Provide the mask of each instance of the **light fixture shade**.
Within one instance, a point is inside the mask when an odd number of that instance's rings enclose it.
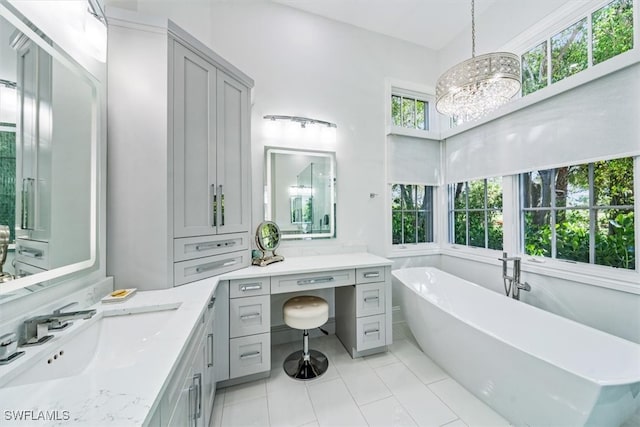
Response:
[[[493,52],[487,54],[476,56],[458,64],[446,71],[438,80],[436,90],[436,109],[441,113],[453,117],[460,123],[477,119],[501,106],[519,92],[521,86],[520,77],[520,64],[519,57],[512,53],[500,52]]]

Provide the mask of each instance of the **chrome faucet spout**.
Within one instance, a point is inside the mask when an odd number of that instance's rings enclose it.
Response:
[[[94,309],[86,310],[62,313],[57,311],[52,314],[36,316],[25,320],[22,341],[21,345],[34,345],[43,343],[52,338],[52,335],[47,335],[50,327],[53,326],[59,325],[63,322],[76,319],[88,319],[94,316],[96,312],[95,308]]]

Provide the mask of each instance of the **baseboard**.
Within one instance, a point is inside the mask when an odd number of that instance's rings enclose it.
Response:
[[[300,330],[291,328],[284,324],[280,325],[274,326],[271,329],[271,346],[292,342],[297,342],[302,340],[302,331]],[[335,318],[331,317],[324,325],[320,326],[330,334],[335,334]],[[309,334],[310,338],[322,336],[324,334],[317,328],[309,330]]]

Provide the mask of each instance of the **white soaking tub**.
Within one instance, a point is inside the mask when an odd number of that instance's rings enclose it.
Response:
[[[437,269],[427,267],[401,269],[392,272],[401,299],[400,304],[408,324],[423,351],[466,388],[516,425],[543,426],[620,426],[640,408],[640,345],[611,335],[512,299]]]

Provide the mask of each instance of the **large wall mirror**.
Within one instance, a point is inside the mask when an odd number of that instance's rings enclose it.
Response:
[[[335,153],[331,152],[266,148],[266,181],[265,220],[273,221],[279,226],[283,239],[306,239],[335,237],[335,172],[336,168]]]
[[[65,276],[93,266],[96,258],[98,125],[99,121],[98,81],[57,44],[46,31],[38,27],[9,2],[1,1],[0,6],[0,125],[0,259],[3,263],[0,275],[0,304],[16,299],[57,283]],[[84,14],[88,6],[85,2],[78,11]],[[59,26],[69,25],[62,21]]]

